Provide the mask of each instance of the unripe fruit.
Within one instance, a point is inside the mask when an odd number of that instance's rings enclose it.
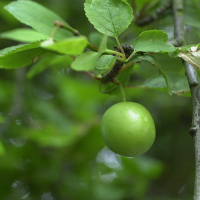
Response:
[[[147,109],[141,105],[133,102],[122,102],[114,105],[107,110],[103,116],[101,123],[101,130],[103,139],[108,148],[114,152],[120,155],[128,157],[136,156],[144,153],[149,150],[153,143],[155,139],[156,132],[154,123],[153,119],[151,115]]]

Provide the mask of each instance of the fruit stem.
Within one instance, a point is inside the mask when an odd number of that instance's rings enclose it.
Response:
[[[119,88],[122,95],[123,102],[126,102],[126,97],[124,89],[120,81],[116,78],[114,79],[114,83],[118,85]]]

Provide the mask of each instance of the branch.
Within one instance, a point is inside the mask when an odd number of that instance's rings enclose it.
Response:
[[[184,21],[183,4],[183,0],[174,0],[173,2],[173,6],[174,22],[174,34],[176,42],[180,45],[178,46],[187,45],[187,43],[185,38]]]
[[[194,137],[195,149],[195,160],[196,164],[195,175],[194,200],[200,200],[200,111],[200,94],[198,77],[195,68],[193,67],[189,64],[185,62],[184,62],[186,77],[187,75],[188,82],[190,87],[192,102],[193,109],[192,118],[192,126],[190,130],[190,134]],[[179,45],[186,45],[187,43],[186,44],[184,25],[183,19],[184,15],[183,10],[183,0],[174,0],[173,3],[174,21],[175,19],[174,27],[174,31],[175,39]]]
[[[81,36],[81,35],[78,30],[75,29],[70,26],[63,23],[59,21],[55,20],[54,25],[57,27],[62,28],[69,31],[75,36]],[[88,48],[94,51],[98,51],[98,48],[89,42],[88,43]]]
[[[185,62],[186,75],[189,83],[192,99],[193,111],[192,122],[192,126],[190,130],[190,134],[194,137],[195,149],[195,161],[196,165],[195,174],[195,181],[194,196],[194,200],[200,200],[200,111],[200,95],[199,84],[197,74],[195,69],[189,64]]]
[[[147,16],[143,18],[140,17],[142,16],[137,16],[136,20],[136,24],[139,26],[144,26],[155,21],[156,20],[160,18],[165,14],[167,10],[171,9],[172,4],[171,0],[170,1],[170,2],[156,9],[156,11],[151,15]]]

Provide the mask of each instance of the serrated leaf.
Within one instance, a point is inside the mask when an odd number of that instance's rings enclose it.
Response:
[[[98,59],[99,55],[99,53],[97,52],[88,52],[84,53],[78,56],[75,60],[75,61],[72,62],[71,67],[73,69],[77,71],[89,71],[94,69],[96,60]]]
[[[168,92],[171,96],[171,93],[172,95],[171,90],[168,79],[167,74],[163,71],[162,70],[159,66],[159,65],[154,57],[146,54],[144,55],[137,55],[130,61],[135,62],[147,61],[149,62],[153,65],[157,67],[156,68],[160,71],[158,72],[163,76],[161,77],[163,80],[163,77],[166,83]]]
[[[75,55],[77,55],[82,53],[86,47],[88,43],[87,38],[83,36],[78,36],[80,37],[71,37],[64,40],[59,40],[61,41],[50,43],[49,45],[45,40],[42,44],[41,42],[41,47],[42,47],[49,50],[55,51],[62,54]]]
[[[168,41],[168,35],[164,31],[158,30],[149,30],[151,31],[146,31],[142,32],[139,36],[134,42],[133,47],[134,47],[134,51],[139,52],[137,51],[148,52],[172,52],[176,50],[176,49],[173,45],[165,43]]]
[[[14,46],[3,48],[5,49],[0,50],[0,57],[1,57],[6,54],[10,52],[13,52],[15,50],[25,46],[25,44],[21,44],[19,45]]]
[[[100,57],[95,64],[95,68],[101,70],[106,70],[113,66],[116,60],[116,57],[111,55],[104,55]]]
[[[173,94],[189,96],[190,94],[190,92],[187,79],[185,76],[174,72],[168,72],[167,74],[170,86]],[[157,75],[154,75],[149,78],[143,83],[143,87],[149,88],[156,89],[160,91],[167,92],[167,87],[166,83],[162,77],[160,75],[156,74]]]
[[[6,6],[5,7],[6,11],[7,10],[16,18],[21,22],[31,27],[37,31],[44,34],[48,36],[50,36],[54,28],[55,28],[54,23],[55,20],[61,21],[62,23],[67,24],[63,19],[53,12],[44,7],[37,3],[32,1],[28,1],[22,0],[20,1],[16,1],[12,2]],[[68,31],[63,29],[58,29],[53,36],[53,38],[59,40],[60,40],[73,35]]]
[[[15,46],[10,48],[6,48],[6,50],[1,50],[0,53],[0,68],[11,69],[15,68],[24,67],[34,62],[34,60],[45,53],[47,51],[44,49],[40,48],[40,42],[33,42],[33,43],[22,45]]]
[[[40,47],[40,43],[42,42],[38,41],[37,42],[33,42],[28,44],[22,44],[10,47],[0,50],[0,56],[13,54],[19,52],[27,50],[36,48]]]
[[[86,3],[84,3],[84,7],[86,14],[86,15],[89,20],[94,26],[98,31],[104,34],[107,34],[108,36],[117,37],[128,27],[133,19],[133,13],[131,8],[129,4],[124,0],[94,0],[90,1],[86,1]]]
[[[16,29],[9,31],[1,33],[0,36],[1,38],[10,39],[15,41],[24,42],[32,42],[42,40],[48,39],[49,38],[48,36],[38,32],[32,29],[28,28],[19,28],[21,29]]]

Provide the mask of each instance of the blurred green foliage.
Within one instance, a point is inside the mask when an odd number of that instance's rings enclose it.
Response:
[[[127,99],[144,105],[151,113],[155,121],[157,132],[156,141],[151,149],[143,155],[132,158],[119,157],[104,146],[100,131],[100,120],[105,110],[115,103],[121,101],[121,96],[106,95],[99,92],[98,83],[82,72],[74,72],[69,67],[71,60],[67,57],[60,58],[55,62],[51,62],[52,54],[48,56],[37,60],[34,65],[16,70],[0,70],[0,199],[5,200],[25,199],[30,200],[40,199],[45,200],[81,200],[85,199],[102,200],[171,200],[192,199],[194,176],[194,159],[193,140],[189,133],[191,122],[192,107],[190,98],[177,96],[142,88],[136,86],[141,84],[151,76],[157,74],[157,69],[147,62],[143,62],[135,68],[130,83],[135,86],[126,89]],[[91,42],[98,46],[103,36],[96,32],[85,16],[83,8],[84,0],[61,0],[57,1],[51,0],[42,0],[37,2],[52,10],[63,18],[71,25],[89,38]],[[132,42],[142,31],[152,29],[160,29],[168,33],[169,38],[173,38],[173,25],[172,14],[170,13],[155,22],[144,27],[139,27],[134,24],[119,37],[123,43]],[[0,4],[0,33],[17,28],[25,27],[2,8],[11,1],[3,0]],[[184,69],[180,59],[158,54],[156,56],[161,68],[165,71],[172,71],[184,75]],[[166,0],[159,1],[137,0],[139,11],[145,3],[153,2],[144,8],[144,15],[154,11]],[[186,26],[188,43],[199,43],[199,27],[193,28]],[[0,49],[19,44],[14,41],[0,38]],[[110,38],[107,46],[112,49],[116,42]],[[42,65],[46,70],[37,75],[38,70]],[[191,4],[186,11],[192,15]],[[189,24],[191,18],[186,18]],[[131,6],[133,1],[129,0]],[[196,23],[195,19],[191,22]]]

